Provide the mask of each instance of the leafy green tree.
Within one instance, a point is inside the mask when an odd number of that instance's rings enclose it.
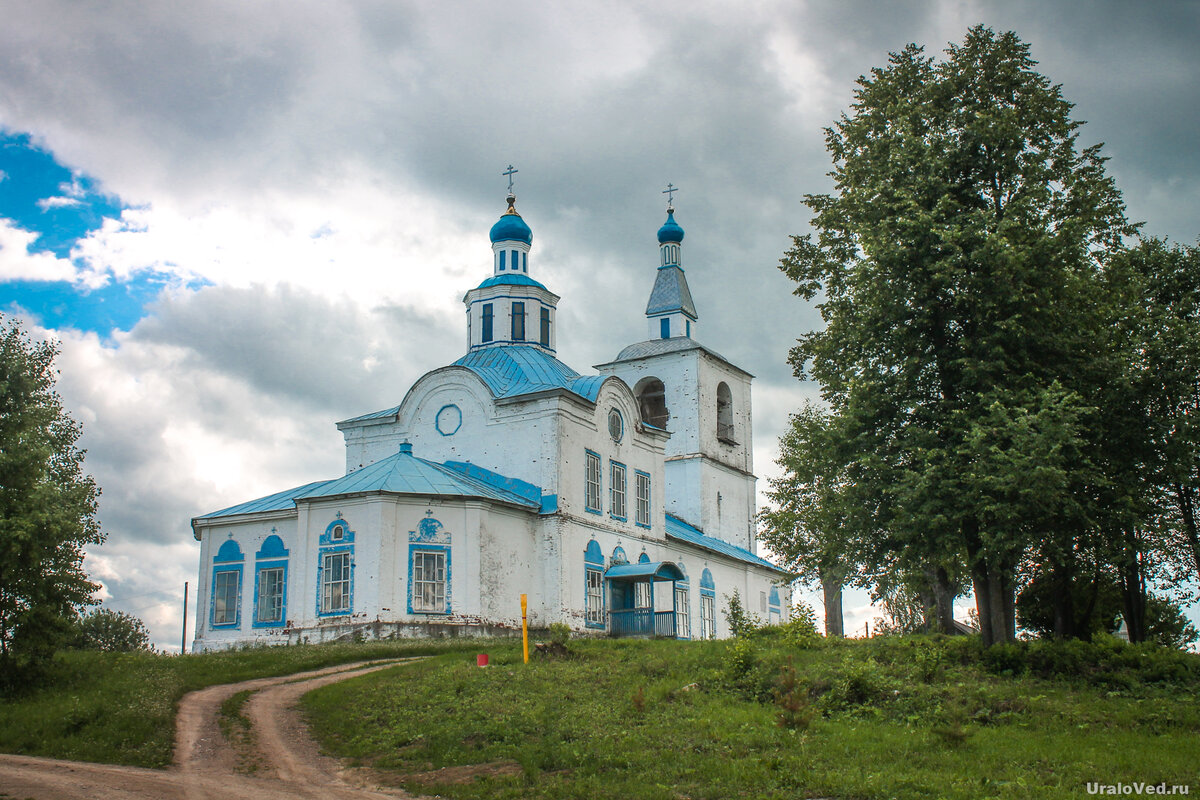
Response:
[[[37,669],[66,637],[78,608],[91,602],[97,585],[89,581],[82,567],[84,545],[100,543],[104,537],[95,518],[98,489],[93,479],[82,471],[84,452],[75,446],[82,430],[64,410],[54,387],[57,346],[49,342],[31,342],[17,322],[0,319],[0,677],[14,684]]]
[[[128,652],[151,649],[149,631],[141,620],[127,613],[103,608],[98,608],[84,615],[76,621],[71,643],[75,648],[113,652]]]
[[[779,478],[770,479],[767,496],[772,504],[760,512],[760,541],[768,547],[786,568],[793,571],[806,583],[820,585],[823,592],[826,637],[844,637],[842,602],[843,585],[854,564],[852,537],[842,496],[845,487],[844,474],[840,467],[829,415],[813,404],[807,405],[791,417],[789,429],[780,439],[780,454],[776,462],[784,471]]]
[[[1019,565],[1050,530],[1085,526],[1091,509],[1081,489],[1095,472],[1088,439],[1094,410],[1076,389],[1097,346],[1097,274],[1135,228],[1127,222],[1119,193],[1104,170],[1099,147],[1078,148],[1078,127],[1060,90],[1035,70],[1028,46],[1014,35],[977,26],[938,63],[913,44],[861,79],[851,111],[827,130],[827,147],[833,158],[834,194],[807,196],[816,235],[797,236],[780,264],[805,299],[817,298],[825,328],[802,336],[790,359],[799,377],[819,380],[824,398],[841,423],[847,474],[876,523],[862,528],[887,541],[885,548],[923,564],[963,565],[972,578],[985,644],[1015,637],[1015,592]]]

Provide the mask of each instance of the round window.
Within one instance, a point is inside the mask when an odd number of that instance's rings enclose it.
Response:
[[[462,413],[458,406],[453,404],[449,404],[440,409],[435,420],[435,428],[444,436],[450,436],[456,433],[462,425]]]
[[[623,419],[620,413],[616,408],[610,410],[608,417],[608,427],[610,436],[613,440],[618,442],[622,439],[623,433]]]

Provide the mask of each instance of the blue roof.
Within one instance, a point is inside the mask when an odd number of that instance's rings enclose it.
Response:
[[[655,282],[644,314],[651,315],[681,312],[695,319],[699,319],[684,272],[679,266],[671,265],[658,268]]]
[[[604,376],[582,376],[550,354],[538,348],[526,345],[504,345],[477,349],[460,358],[454,365],[468,368],[482,380],[497,399],[515,397],[545,391],[566,390],[592,402],[596,401]]]
[[[678,243],[682,242],[684,236],[684,232],[681,226],[674,220],[673,211],[669,211],[667,220],[662,227],[658,230],[657,237],[660,244],[669,242]]]
[[[193,522],[244,514],[293,510],[297,500],[365,493],[384,493],[451,496],[477,498],[517,505],[533,510],[542,510],[541,488],[465,463],[449,462],[445,465],[412,456],[411,445],[403,444],[399,453],[337,479],[315,482],[197,517]]]
[[[504,241],[518,241],[531,245],[532,235],[531,229],[510,204],[509,210],[505,212],[490,230],[490,238],[493,243]]]
[[[479,498],[540,510],[540,498],[535,500],[481,480],[440,464],[413,456],[410,447],[402,446],[401,451],[340,478],[319,484],[309,491],[297,496],[299,500],[350,494],[375,493],[434,495]]]
[[[633,579],[649,577],[654,580],[686,580],[686,576],[674,562],[652,562],[646,561],[635,564],[623,564],[610,567],[603,575],[608,579]]]
[[[781,568],[745,549],[719,539],[705,535],[698,529],[671,514],[666,514],[666,536],[701,548],[751,564],[767,568],[780,573],[786,573]]]
[[[324,484],[329,481],[319,481],[246,502],[195,518],[199,520],[245,514],[289,510],[295,507],[294,499]]]
[[[395,417],[398,414],[400,407],[396,406],[391,408],[354,417],[337,423],[339,425],[346,423],[371,421],[374,420],[384,420]]]
[[[515,274],[511,273],[507,274],[494,276],[486,279],[476,288],[480,289],[498,285],[507,285],[530,286],[549,291],[543,284],[523,274]]]

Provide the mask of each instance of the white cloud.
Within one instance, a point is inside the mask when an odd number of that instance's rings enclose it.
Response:
[[[39,239],[39,234],[22,229],[9,220],[0,218],[0,281],[30,280],[35,281],[70,281],[76,278],[76,270],[70,260],[60,258],[50,252],[30,253],[29,248]]]

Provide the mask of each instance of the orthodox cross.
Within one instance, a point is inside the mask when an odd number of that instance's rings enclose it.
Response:
[[[510,165],[506,168],[508,169],[500,174],[507,176],[509,180],[508,183],[508,190],[511,195],[513,191],[513,180],[512,175],[520,171]]]
[[[669,183],[667,188],[661,192],[669,195],[668,204],[669,207],[673,207],[673,193],[680,190],[676,187],[674,187],[673,183]]]

